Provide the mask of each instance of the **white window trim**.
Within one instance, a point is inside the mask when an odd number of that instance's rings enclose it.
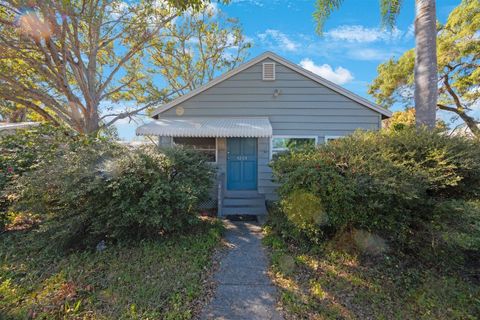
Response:
[[[269,159],[271,160],[273,155],[273,139],[276,138],[283,138],[302,139],[314,139],[315,141],[315,145],[318,145],[318,136],[308,135],[273,135],[270,139],[269,155]],[[286,149],[282,150],[284,151],[288,150]]]
[[[345,136],[325,136],[324,139],[324,143],[326,144],[329,142],[327,141],[333,140],[340,139],[338,138],[342,138]]]
[[[218,145],[218,139],[219,138],[215,137],[215,161],[208,161],[208,163],[213,164],[218,164]],[[203,151],[212,150],[210,149],[196,149],[195,150],[199,151]],[[174,140],[172,137],[172,141],[173,145],[175,145]],[[211,137],[205,137],[208,138],[213,138]]]
[[[219,138],[215,137],[215,161],[208,161],[208,163],[213,164],[217,164],[218,162],[218,139]],[[205,150],[211,150],[209,149],[196,149],[200,151]]]

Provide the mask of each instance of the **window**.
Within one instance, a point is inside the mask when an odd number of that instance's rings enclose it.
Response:
[[[332,140],[337,140],[343,137],[344,136],[325,136],[325,140],[324,138],[325,144]]]
[[[296,149],[304,147],[314,147],[317,143],[317,136],[274,136],[271,140],[271,152],[272,156],[276,155],[276,154],[290,150]]]
[[[216,150],[216,138],[195,138],[173,137],[173,141],[175,145],[180,145],[186,147],[191,148],[200,152],[206,156],[210,162],[216,162],[217,157]]]

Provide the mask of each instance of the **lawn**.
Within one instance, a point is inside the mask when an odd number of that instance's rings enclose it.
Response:
[[[185,235],[178,235],[155,241],[145,241],[127,244],[107,245],[104,251],[86,251],[63,254],[41,247],[38,240],[41,235],[41,228],[25,231],[9,231],[0,235],[0,319],[22,319],[26,318],[45,319],[190,319],[198,310],[199,302],[205,294],[205,281],[211,267],[211,256],[214,248],[219,244],[222,228],[217,220],[204,220]]]
[[[406,256],[402,256],[392,253],[376,257],[363,256],[352,252],[348,253],[343,249],[328,242],[318,245],[306,245],[300,241],[290,238],[291,232],[274,228],[280,224],[271,222],[265,228],[265,244],[271,248],[271,276],[280,290],[280,303],[287,313],[287,319],[477,319],[480,314],[480,275],[475,267],[469,270],[447,271],[443,267],[427,266]]]

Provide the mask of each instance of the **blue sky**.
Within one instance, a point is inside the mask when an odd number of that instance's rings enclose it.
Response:
[[[341,9],[333,13],[325,25],[324,34],[321,38],[315,32],[315,23],[312,16],[315,0],[231,0],[229,5],[218,5],[218,9],[222,11],[229,17],[238,18],[244,29],[244,33],[253,43],[249,58],[253,58],[265,51],[270,50],[322,76],[331,80],[360,95],[372,100],[367,93],[368,84],[375,78],[377,66],[391,57],[398,57],[405,51],[414,47],[413,24],[415,11],[414,0],[405,0],[395,28],[391,33],[380,29],[380,19],[379,0],[345,0]],[[446,21],[450,12],[459,4],[461,0],[437,0],[437,19],[442,22]],[[117,125],[121,140],[130,140],[134,138],[135,123],[121,123]]]

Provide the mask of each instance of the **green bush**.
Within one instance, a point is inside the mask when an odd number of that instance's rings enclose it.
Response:
[[[0,189],[5,185],[8,180],[29,171],[33,170],[41,164],[54,158],[59,148],[67,144],[73,143],[75,137],[66,133],[65,129],[53,127],[48,125],[40,125],[27,129],[16,130],[15,134],[0,135]]]
[[[41,125],[27,129],[17,130],[14,134],[0,135],[0,229],[7,220],[8,214],[7,210],[17,196],[9,186],[25,173],[34,170],[41,165],[53,160],[60,149],[68,145],[74,145],[75,139],[73,135],[67,135],[65,129],[57,128],[47,125]]]
[[[103,240],[112,241],[150,237],[178,231],[196,221],[197,204],[206,197],[211,184],[213,170],[202,156],[193,151],[181,149],[171,149],[161,153],[155,148],[147,148],[132,150],[107,142],[92,141],[72,150],[66,152],[53,163],[41,167],[37,170],[22,177],[17,185],[22,195],[18,207],[25,210],[30,210],[45,216],[45,226],[54,242],[68,248],[92,246]]]
[[[436,204],[432,209],[431,222],[427,224],[415,234],[416,248],[418,248],[418,254],[423,257],[425,261],[434,261],[442,265],[442,269],[446,269],[452,266],[457,269],[466,269],[459,266],[466,266],[467,268],[477,269],[480,256],[480,201],[448,200]]]
[[[460,137],[451,137],[434,132],[406,129],[392,132],[357,132],[351,136],[324,145],[315,150],[296,151],[281,156],[272,163],[274,175],[281,184],[279,191],[281,198],[280,205],[291,221],[308,233],[313,240],[317,241],[326,236],[326,232],[331,230],[336,231],[348,228],[358,228],[377,233],[390,240],[397,245],[408,248],[414,247],[414,235],[431,221],[433,205],[439,200],[454,198],[477,198],[480,194],[480,143]]]

